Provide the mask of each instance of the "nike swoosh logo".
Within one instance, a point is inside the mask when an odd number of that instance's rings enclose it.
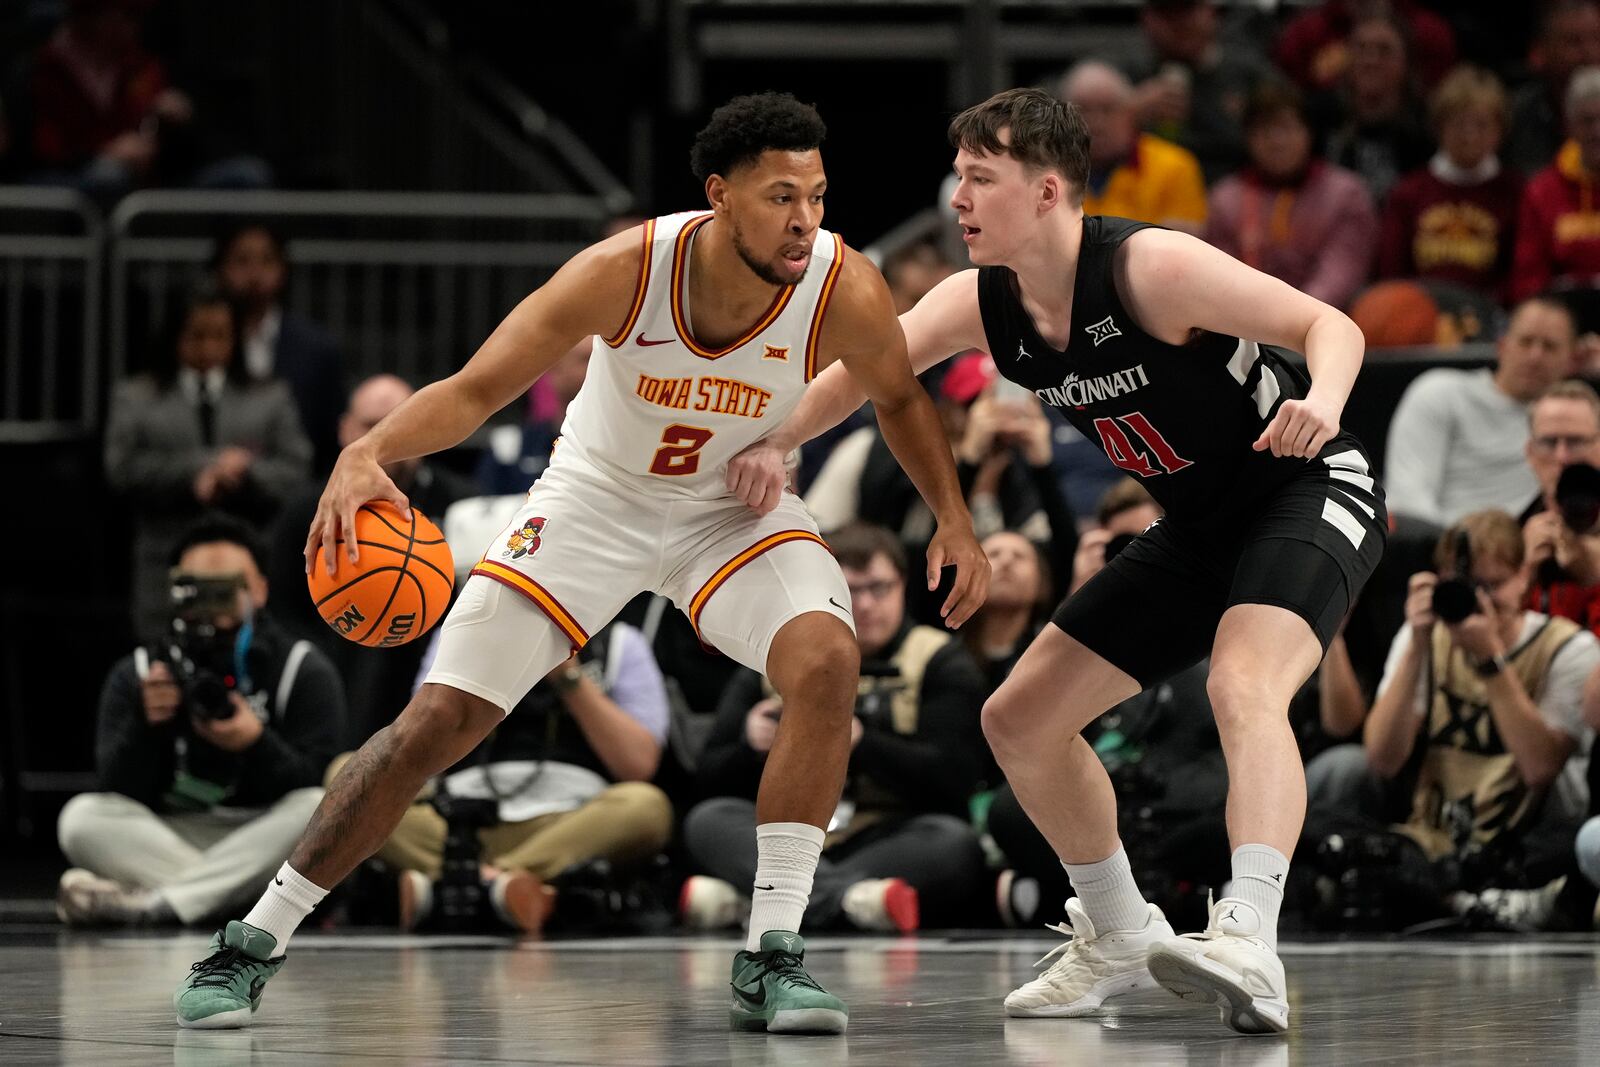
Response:
[[[1281,883],[1283,876],[1280,872],[1279,874],[1272,874],[1271,876],[1273,880]]]
[[[284,884],[280,877],[274,879],[276,885],[283,886]]]
[[[660,345],[672,343],[674,339],[658,340],[647,340],[642,332],[636,339],[636,345],[644,347]]]
[[[830,596],[828,598],[828,602],[842,611],[849,613],[849,609],[839,603]]]
[[[260,996],[265,984],[265,978],[258,977],[252,981],[249,992],[249,999],[253,1001],[257,1000]]]
[[[735,993],[749,1004],[759,1007],[764,1005],[766,997],[765,986],[758,983],[754,991],[744,989],[731,983],[729,984]]]
[[[775,889],[775,885],[760,886],[758,885],[753,888],[758,890],[765,891],[772,891]]]

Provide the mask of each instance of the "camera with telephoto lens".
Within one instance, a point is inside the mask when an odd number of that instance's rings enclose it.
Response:
[[[481,875],[481,843],[478,835],[480,830],[500,825],[499,801],[489,798],[472,798],[453,795],[442,784],[430,799],[430,803],[445,821],[447,826],[439,877],[436,883],[430,924],[443,931],[458,932],[491,927],[494,921],[491,906]]]
[[[1456,536],[1453,572],[1449,576],[1441,576],[1433,591],[1431,608],[1434,614],[1445,623],[1453,625],[1460,623],[1479,610],[1476,585],[1471,577],[1472,557],[1469,538],[1465,531],[1459,531]]]
[[[167,637],[167,659],[181,694],[180,710],[191,717],[210,720],[229,719],[235,712],[228,695],[237,687],[238,597],[243,585],[240,576],[210,577],[175,574],[170,585],[171,616]]]
[[[1588,534],[1600,523],[1600,470],[1589,464],[1577,463],[1562,469],[1554,491],[1555,502],[1563,524],[1576,534]]]

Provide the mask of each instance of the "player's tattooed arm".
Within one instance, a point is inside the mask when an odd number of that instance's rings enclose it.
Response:
[[[329,574],[337,568],[336,546],[342,529],[352,528],[356,509],[369,500],[387,500],[408,515],[409,501],[382,469],[383,464],[430,454],[459,444],[494,413],[523,394],[540,375],[588,335],[613,336],[629,319],[644,260],[642,227],[606,239],[573,257],[544,285],[519,302],[461,370],[418,391],[340,455],[317,508],[304,548],[307,572],[320,544]],[[346,538],[346,554],[353,563],[359,558],[356,538]]]
[[[1196,238],[1171,231],[1143,230],[1129,238],[1119,264],[1118,288],[1139,325],[1158,339],[1181,345],[1197,330],[1227,334],[1304,353],[1313,385],[1304,400],[1285,400],[1253,446],[1258,452],[1269,449],[1277,456],[1313,457],[1339,431],[1342,412],[1364,357],[1364,336],[1345,313],[1245,264]]]

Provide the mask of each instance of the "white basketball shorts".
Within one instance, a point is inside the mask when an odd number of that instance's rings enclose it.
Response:
[[[771,643],[782,626],[801,614],[818,611],[835,615],[854,630],[848,586],[800,498],[786,491],[775,509],[762,517],[732,497],[696,501],[646,493],[560,451],[530,492],[526,503],[487,549],[443,623],[439,651],[426,681],[452,685],[509,709],[548,671],[584,643],[638,593],[651,590],[670,598],[689,618],[703,642],[747,667],[765,674]],[[564,640],[533,648],[529,626],[540,614],[553,623]]]

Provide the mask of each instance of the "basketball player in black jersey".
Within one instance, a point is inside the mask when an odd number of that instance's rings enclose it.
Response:
[[[1316,668],[1344,615],[1381,556],[1388,526],[1383,500],[1360,443],[1340,429],[1340,416],[1364,354],[1363,336],[1344,314],[1184,234],[1114,218],[1082,215],[1089,137],[1077,109],[1036,90],[1008,90],[963,113],[949,127],[959,181],[952,198],[975,269],[952,275],[901,318],[917,372],[961,350],[985,348],[1004,376],[1029,388],[1140,480],[1167,513],[1064,604],[982,711],[986,736],[1026,811],[1058,852],[1078,895],[1067,904],[1074,935],[1047,971],[1006,998],[1014,1017],[1091,1014],[1107,996],[1161,985],[1186,998],[1218,1003],[1225,1023],[1245,1033],[1282,1032],[1289,1022],[1284,972],[1276,953],[1276,919],[1305,808],[1304,774],[1287,717],[1289,699]],[[1136,887],[1117,833],[1114,793],[1105,770],[1078,732],[1105,710],[1210,654],[1209,691],[1230,770],[1227,825],[1234,853],[1229,895],[1214,903],[1206,931],[1179,938]],[[862,394],[841,367],[821,375],[786,426],[730,466],[730,488],[754,506],[766,506],[781,479],[784,455],[860,406]],[[1309,380],[1284,353],[1304,352]]]

